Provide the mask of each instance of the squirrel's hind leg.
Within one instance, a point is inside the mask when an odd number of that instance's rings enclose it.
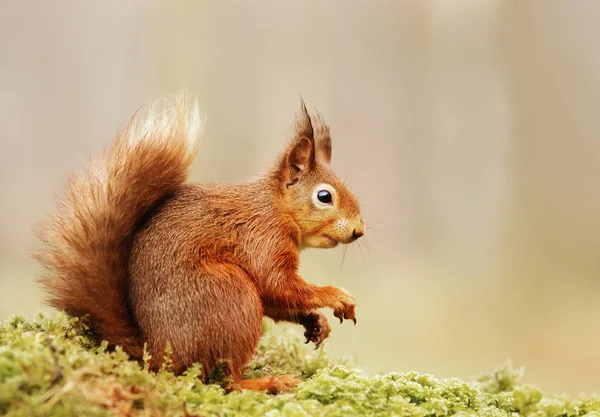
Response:
[[[235,265],[225,264],[205,264],[199,267],[169,271],[169,279],[165,279],[163,270],[156,268],[148,268],[132,276],[131,290],[134,295],[133,310],[152,356],[151,369],[158,370],[162,365],[166,343],[170,342],[172,350],[171,358],[175,374],[181,374],[196,361],[201,363],[203,371],[210,373],[219,360],[230,361],[235,374],[251,360],[262,332],[262,304],[256,287],[242,269]]]
[[[268,376],[258,379],[241,379],[244,369],[251,359],[262,332],[263,309],[260,297],[254,283],[239,266],[221,263],[204,264],[194,270],[172,271],[169,281],[165,279],[160,268],[150,268],[133,275],[131,288],[135,295],[133,306],[137,320],[148,344],[152,356],[151,369],[159,370],[163,362],[165,343],[169,341],[172,347],[172,360],[174,372],[179,375],[195,362],[201,362],[205,379],[220,359],[231,363],[230,371],[233,380],[226,388],[230,390],[248,389],[253,390],[266,390],[271,393],[279,393],[291,390],[300,381],[290,375],[278,376]]]

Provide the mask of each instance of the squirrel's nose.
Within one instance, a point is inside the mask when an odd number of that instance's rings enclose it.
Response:
[[[363,236],[364,234],[364,228],[362,227],[358,227],[353,230],[353,234],[352,235],[353,239],[355,240]]]
[[[354,229],[352,236],[355,241],[357,239],[364,235],[364,232],[361,230]]]
[[[352,236],[352,240],[356,240],[361,237],[365,234],[365,228],[364,223],[361,216],[359,218],[360,221],[355,223],[355,227],[353,230]]]

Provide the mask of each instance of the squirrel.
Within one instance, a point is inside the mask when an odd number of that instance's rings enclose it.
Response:
[[[177,376],[199,361],[204,381],[220,359],[227,361],[233,389],[266,390],[271,393],[287,392],[300,382],[293,375],[269,376],[258,379],[242,379],[243,371],[253,355],[262,332],[262,316],[305,326],[306,343],[313,342],[318,348],[331,331],[326,316],[318,309],[331,307],[336,318],[355,321],[355,298],[342,288],[309,284],[297,273],[301,248],[328,248],[350,243],[364,235],[365,227],[357,199],[330,167],[332,149],[330,131],[319,112],[310,116],[302,99],[290,144],[264,175],[236,184],[195,184],[187,182],[188,170],[196,154],[203,125],[196,102],[180,92],[173,105],[156,115],[153,109],[144,121],[137,114],[118,132],[111,147],[90,159],[89,172],[72,175],[67,183],[65,197],[58,199],[58,210],[38,231],[43,244],[35,256],[49,273],[38,279],[46,292],[46,303],[75,317],[88,316],[90,331],[98,341],[106,340],[111,348],[119,346],[134,360],[142,360],[145,348],[150,355],[149,368],[157,372],[163,364],[166,346],[170,343],[173,371]]]

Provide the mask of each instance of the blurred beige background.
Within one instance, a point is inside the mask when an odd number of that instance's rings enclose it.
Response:
[[[30,230],[41,217],[53,209],[53,194],[61,192],[68,171],[84,165],[89,152],[101,150],[138,107],[186,86],[198,94],[207,120],[202,149],[194,165],[193,180],[235,181],[258,172],[282,149],[301,93],[310,107],[318,107],[330,124],[334,140],[334,167],[361,199],[369,228],[365,247],[356,244],[330,251],[307,251],[303,256],[302,274],[310,281],[345,286],[358,298],[358,326],[334,324],[329,347],[336,354],[356,354],[368,373],[413,370],[444,376],[472,377],[508,359],[526,367],[526,379],[550,392],[598,391],[600,384],[600,191],[600,126],[597,113],[600,103],[600,3],[589,1],[398,1],[141,1],[37,1],[1,2],[0,28],[0,320],[16,312],[32,317],[41,306],[39,289],[32,281],[40,270],[27,254],[37,244]]]

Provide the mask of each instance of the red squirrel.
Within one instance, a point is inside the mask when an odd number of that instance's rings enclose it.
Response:
[[[119,345],[134,359],[142,359],[145,343],[151,356],[150,369],[161,369],[167,344],[171,344],[173,371],[179,375],[195,362],[202,364],[204,379],[220,359],[228,361],[234,389],[268,390],[274,394],[292,389],[299,381],[290,375],[242,379],[244,368],[251,359],[261,335],[263,316],[300,324],[306,328],[305,337],[319,347],[330,331],[327,319],[319,309],[331,307],[336,318],[355,321],[355,298],[342,288],[308,284],[298,273],[300,250],[307,247],[328,248],[353,242],[364,234],[365,228],[358,201],[330,167],[332,147],[329,128],[318,113],[311,117],[302,101],[293,136],[287,148],[264,175],[238,184],[186,184],[189,167],[197,151],[201,123],[197,104],[180,93],[175,105],[142,121],[136,116],[118,133],[111,148],[90,160],[89,172],[76,174],[67,182],[66,197],[58,199],[58,210],[39,232],[44,246],[35,256],[50,273],[40,279],[52,306],[76,317],[89,316],[90,329],[97,340],[106,340],[111,347]]]

